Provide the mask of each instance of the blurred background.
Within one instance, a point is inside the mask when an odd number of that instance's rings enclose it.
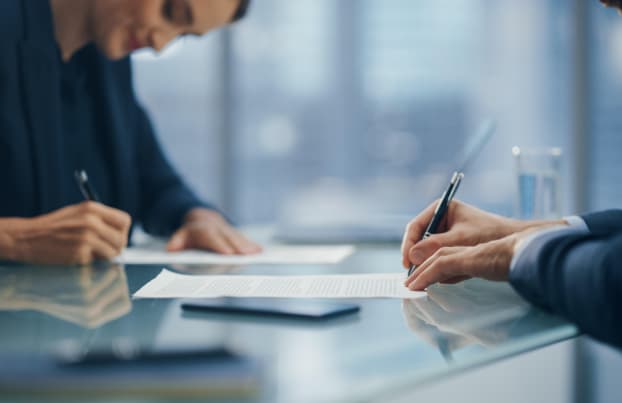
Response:
[[[148,52],[135,54],[135,82],[139,96],[153,118],[161,142],[178,169],[201,195],[217,204],[237,222],[244,225],[349,216],[410,217],[441,194],[466,139],[487,116],[497,120],[497,133],[471,168],[458,197],[507,216],[515,214],[516,184],[511,149],[514,145],[526,147],[555,146],[563,150],[561,184],[564,214],[620,206],[622,191],[619,159],[622,143],[622,19],[615,11],[603,10],[597,0],[295,0],[255,0],[247,17],[234,27],[199,39],[183,38],[158,56]],[[571,390],[575,401],[614,401],[618,386],[611,375],[622,369],[619,353],[582,341],[560,355],[576,357],[574,376],[562,389]],[[566,401],[566,394],[547,401]]]

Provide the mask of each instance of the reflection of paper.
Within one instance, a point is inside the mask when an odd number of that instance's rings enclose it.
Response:
[[[263,276],[229,275],[197,276],[178,274],[164,269],[158,276],[134,294],[134,298],[205,298],[228,297],[260,297],[293,298],[397,298],[407,299],[423,297],[427,293],[410,291],[403,285],[404,275],[400,273],[390,274],[321,275],[293,276]]]
[[[342,246],[281,246],[267,247],[262,253],[254,255],[223,255],[196,250],[171,253],[160,250],[137,248],[126,249],[117,261],[127,264],[226,264],[234,265],[251,264],[325,264],[338,263],[353,253],[354,247],[350,245]]]

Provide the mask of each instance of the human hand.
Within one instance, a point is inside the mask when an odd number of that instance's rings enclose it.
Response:
[[[437,233],[424,240],[420,240],[433,216],[438,201],[434,202],[408,224],[404,235],[401,249],[403,260],[403,266],[408,269],[412,265],[420,265],[442,247],[471,246],[502,238],[511,234],[533,228],[555,225],[566,224],[564,220],[552,221],[520,221],[489,213],[454,199],[449,205]]]
[[[5,219],[3,223],[5,252],[3,257],[16,261],[39,264],[55,264],[59,265],[74,264],[86,264],[98,259],[111,259],[119,255],[127,243],[132,218],[125,212],[94,202],[89,201],[66,207],[44,215],[33,218],[25,218]]]
[[[456,283],[474,277],[497,281],[506,281],[508,278],[510,265],[516,249],[520,242],[526,238],[534,230],[528,230],[502,238],[473,246],[442,247],[420,265],[416,269],[405,281],[405,286],[412,290],[422,290],[435,283]]]
[[[438,199],[424,210],[407,225],[402,244],[403,267],[408,268],[412,265],[418,265],[422,263],[441,247],[448,246],[470,246],[504,237],[520,229],[520,222],[486,212],[456,200],[452,201],[449,205],[437,233],[424,240],[420,240],[432,218],[438,203]]]
[[[225,255],[240,254],[244,255],[258,253],[262,251],[261,246],[251,241],[228,223],[222,215],[215,211],[202,208],[198,208],[190,211],[186,217],[185,223],[170,239],[167,246],[167,250],[171,252],[180,251],[188,249],[205,249],[214,251]]]

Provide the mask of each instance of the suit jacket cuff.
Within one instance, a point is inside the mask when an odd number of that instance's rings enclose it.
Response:
[[[542,237],[555,232],[564,231],[570,231],[573,233],[588,233],[589,229],[585,221],[580,216],[568,216],[563,219],[570,225],[568,226],[547,228],[540,231],[537,231],[521,242],[520,246],[515,252],[510,265],[510,271],[513,271],[524,252],[534,242],[535,242]]]
[[[597,235],[609,235],[613,233],[617,233],[622,232],[622,210],[618,209],[619,210],[608,210],[585,214],[581,216],[581,217],[589,228],[590,233]]]
[[[541,275],[539,262],[544,249],[551,243],[566,237],[583,233],[583,232],[571,227],[558,228],[541,231],[530,238],[528,243],[524,244],[519,254],[515,254],[512,264],[512,268],[509,273],[509,282],[517,292],[527,300],[533,304],[543,308],[549,309],[546,296],[544,291],[546,287],[545,281],[540,278]]]

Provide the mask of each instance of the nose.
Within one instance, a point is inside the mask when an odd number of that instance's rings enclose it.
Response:
[[[177,37],[177,33],[174,32],[152,31],[150,38],[150,44],[152,48],[158,52],[161,52],[171,41]]]

